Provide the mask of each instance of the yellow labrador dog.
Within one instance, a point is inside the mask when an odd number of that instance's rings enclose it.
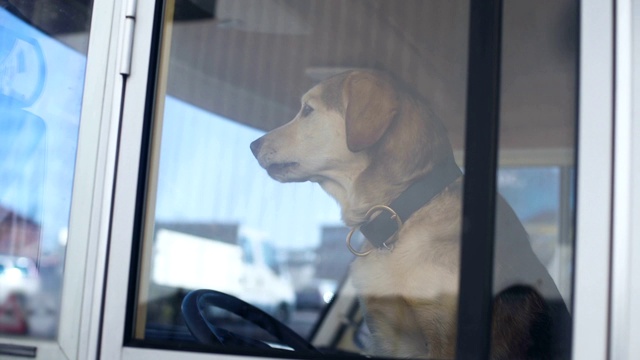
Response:
[[[366,313],[366,321],[373,334],[372,355],[442,359],[455,357],[458,288],[459,284],[462,176],[453,159],[453,153],[445,129],[418,96],[404,89],[388,75],[373,71],[355,70],[329,78],[308,91],[301,99],[301,109],[292,121],[268,133],[251,144],[251,149],[260,164],[272,178],[281,182],[315,181],[340,204],[345,224],[363,232],[368,240],[362,249],[351,248],[358,256],[352,265],[351,275]],[[492,339],[492,357],[498,359],[531,358],[553,358],[562,353],[569,316],[554,283],[532,251],[521,225],[506,203],[498,199],[498,217]],[[558,300],[555,307],[544,299]],[[380,224],[370,224],[378,219],[386,219]]]

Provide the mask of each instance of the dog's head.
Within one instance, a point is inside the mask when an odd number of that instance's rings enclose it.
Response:
[[[356,71],[335,76],[313,87],[302,97],[300,110],[293,120],[251,143],[251,149],[262,167],[266,169],[271,177],[282,182],[303,181],[312,180],[326,176],[330,177],[337,171],[343,169],[353,172],[353,167],[363,163],[365,156],[363,151],[375,144],[383,135],[395,117],[398,110],[398,99],[391,83],[378,74],[370,72]]]
[[[325,187],[329,181],[348,191],[366,169],[368,178],[383,177],[390,183],[410,182],[412,176],[422,176],[434,159],[452,152],[443,128],[420,101],[399,87],[389,76],[375,71],[353,70],[330,78],[313,87],[302,97],[300,110],[293,120],[256,140],[251,145],[252,152],[271,177],[282,182],[316,181]]]

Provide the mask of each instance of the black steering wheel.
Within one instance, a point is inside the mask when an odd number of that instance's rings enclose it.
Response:
[[[231,295],[213,290],[202,289],[189,292],[182,301],[181,310],[187,326],[192,335],[201,343],[209,345],[217,345],[240,346],[258,348],[273,348],[262,341],[237,334],[214,325],[207,320],[206,309],[212,307],[220,308],[239,316],[264,330],[276,338],[280,343],[298,351],[320,354],[311,344],[288,327],[265,312]]]

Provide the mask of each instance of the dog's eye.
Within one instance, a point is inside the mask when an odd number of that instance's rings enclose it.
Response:
[[[305,104],[302,109],[302,111],[301,113],[303,117],[305,117],[309,115],[314,109],[310,106],[307,104]]]

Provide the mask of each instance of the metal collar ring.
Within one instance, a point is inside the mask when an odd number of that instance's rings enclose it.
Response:
[[[384,205],[375,205],[367,212],[365,216],[367,221],[369,221],[374,212],[381,211],[386,211],[392,214],[390,218],[395,220],[399,231],[403,224],[402,221],[398,215],[393,209],[388,206]],[[357,256],[362,257],[369,255],[374,249],[373,248],[363,252],[359,252],[352,247],[351,242],[352,237],[356,230],[360,230],[360,226],[352,227],[346,238],[346,244],[348,248],[353,254]],[[392,239],[396,236],[397,232],[396,232],[383,243],[384,247],[389,250],[393,250],[393,245],[388,245],[387,242]]]

